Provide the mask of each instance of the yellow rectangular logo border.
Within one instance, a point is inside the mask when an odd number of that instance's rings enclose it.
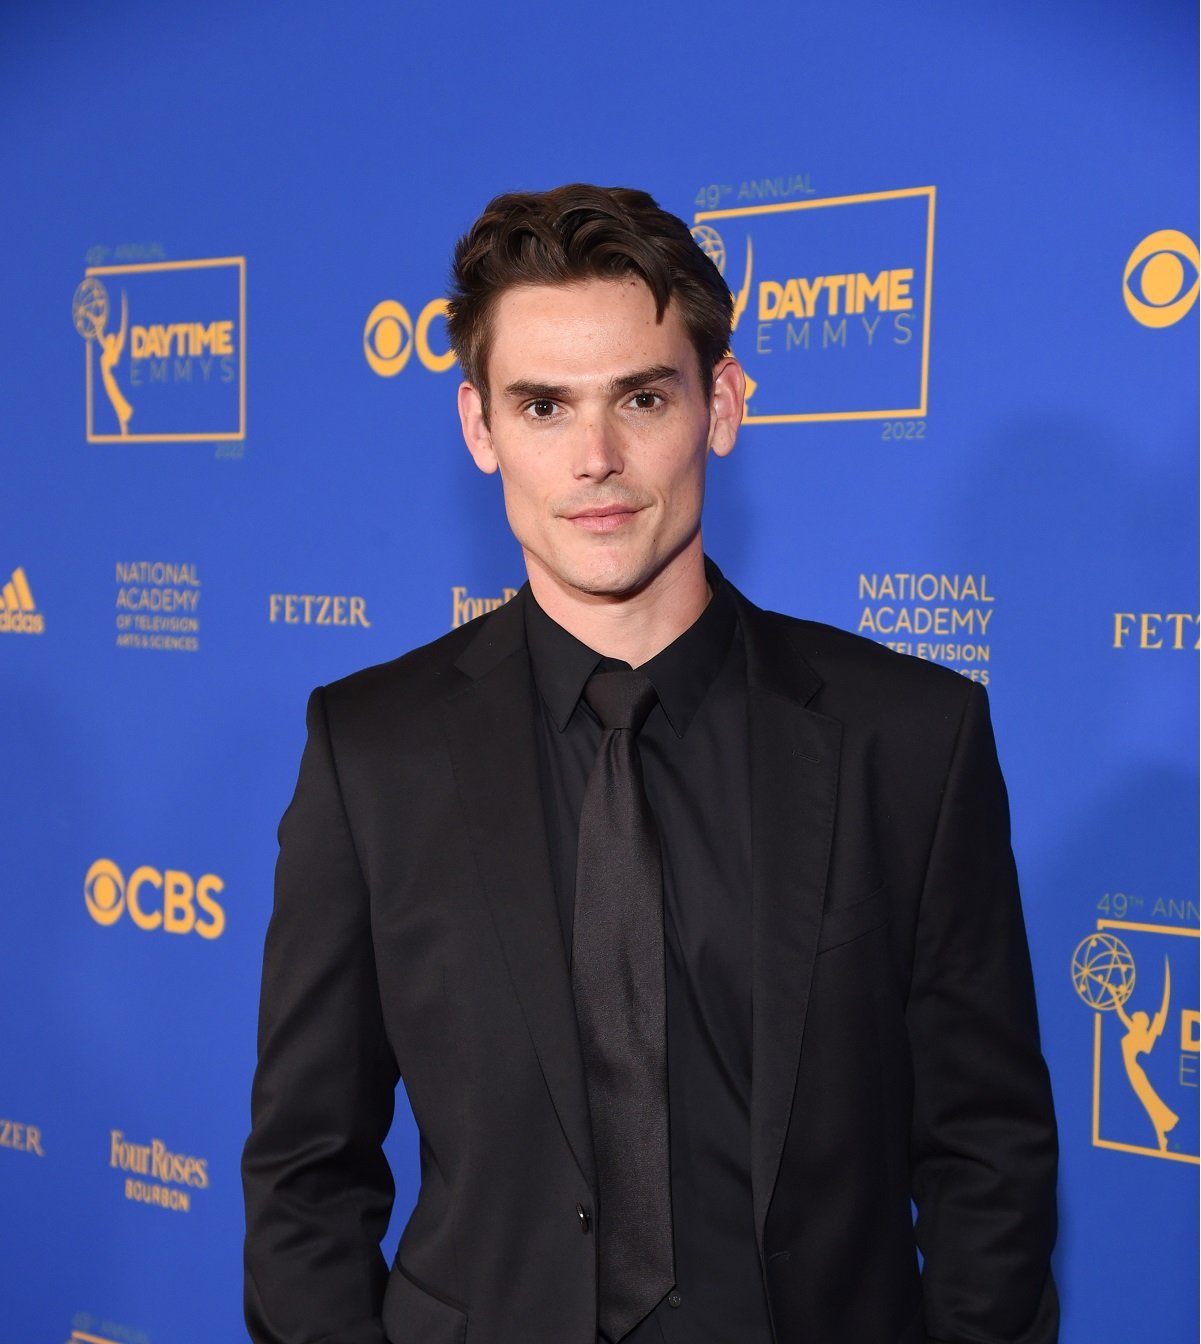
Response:
[[[93,409],[92,340],[87,341],[85,353],[86,407],[86,442],[91,443],[146,443],[244,441],[246,434],[246,257],[226,257],[220,258],[87,267],[84,276],[95,276],[235,266],[238,270],[239,284],[239,430],[210,433],[142,434],[96,434],[93,428]]]
[[[750,425],[875,420],[895,418],[923,418],[927,415],[929,371],[930,332],[936,187],[928,186],[790,202],[783,202],[699,212],[694,215],[694,224],[718,219],[770,214],[924,196],[928,200],[926,250],[926,262],[920,402],[918,407],[884,410],[810,413],[790,415],[745,415],[742,424]]]

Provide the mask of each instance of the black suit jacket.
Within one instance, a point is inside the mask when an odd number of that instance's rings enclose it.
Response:
[[[409,655],[314,692],[297,792],[281,824],[275,907],[266,943],[253,1127],[245,1152],[247,1316],[255,1340],[283,1344],[593,1344],[596,1338],[595,1173],[571,990],[548,859],[534,725],[536,707],[520,603],[514,602]],[[1009,838],[1007,805],[982,689],[952,673],[827,627],[762,611],[736,596],[747,649],[753,868],[752,1177],[756,1236],[778,1344],[1051,1344],[1058,1327],[1049,1263],[1055,1228],[1056,1138]],[[420,1133],[421,1191],[391,1268],[380,1255],[394,1188],[381,1148],[402,1074]]]

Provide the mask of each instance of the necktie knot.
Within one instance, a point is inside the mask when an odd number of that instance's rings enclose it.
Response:
[[[658,699],[654,686],[645,675],[631,669],[627,671],[611,671],[595,673],[586,683],[584,697],[606,731],[629,729],[635,733],[639,732]]]

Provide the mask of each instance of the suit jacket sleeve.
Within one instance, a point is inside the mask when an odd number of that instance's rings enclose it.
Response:
[[[384,1032],[372,946],[368,893],[340,790],[321,689],[308,702],[308,738],[295,795],[280,825],[274,908],[265,945],[259,1028],[259,1057],[252,1095],[252,1130],[242,1159],[247,1221],[245,1248],[245,1311],[251,1337],[259,1344],[384,1344],[379,1316],[387,1270],[379,1247],[389,1219],[395,1187],[381,1145],[391,1123],[398,1069]]]
[[[916,1074],[912,1155],[917,1240],[924,1256],[923,1289],[930,1340],[955,1344],[1052,1344],[1058,1333],[1058,1306],[1049,1264],[1056,1228],[1057,1141],[1049,1082],[1040,1052],[1031,969],[1010,843],[1008,806],[983,690],[971,687],[945,783],[921,900],[908,1020]]]

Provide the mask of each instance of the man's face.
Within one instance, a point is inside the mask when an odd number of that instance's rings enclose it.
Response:
[[[485,423],[478,390],[466,383],[460,388],[459,405],[465,438],[479,468],[501,473],[509,524],[522,547],[536,595],[552,584],[563,597],[607,600],[670,587],[683,569],[701,562],[700,521],[708,450],[723,455],[731,449],[742,413],[743,376],[735,360],[725,359],[715,368],[712,394],[703,394],[696,354],[673,304],[656,323],[654,299],[645,283],[633,277],[560,286],[522,286],[503,292],[494,311],[488,378],[491,397],[490,423]]]

